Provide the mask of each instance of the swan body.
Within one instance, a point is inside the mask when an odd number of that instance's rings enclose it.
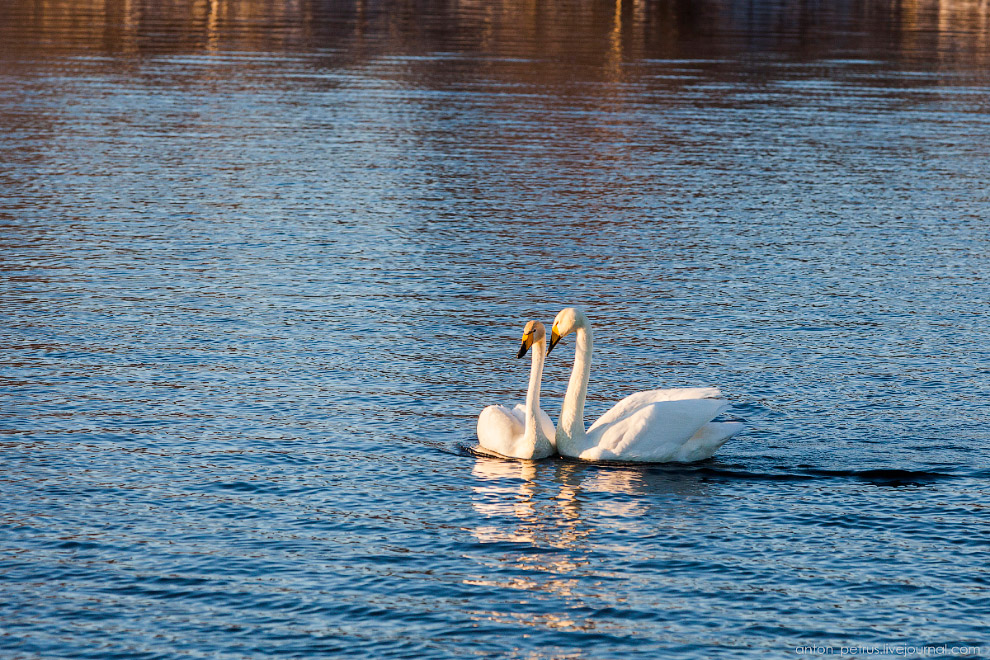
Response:
[[[478,417],[477,434],[481,448],[487,453],[492,453],[505,457],[523,459],[543,459],[556,453],[554,426],[549,416],[539,406],[541,381],[546,354],[546,332],[542,323],[531,321],[525,326],[521,347],[517,356],[521,358],[529,349],[533,349],[530,379],[525,404],[518,404],[511,408],[500,405],[491,405],[483,409]]]
[[[731,437],[743,429],[743,424],[736,422],[717,423],[710,421],[729,407],[717,387],[658,389],[634,393],[618,402],[586,430],[583,416],[589,378],[593,341],[590,324],[582,310],[567,307],[558,314],[553,325],[548,354],[566,334],[577,333],[575,359],[556,432],[557,451],[563,456],[593,461],[692,462],[709,458]]]

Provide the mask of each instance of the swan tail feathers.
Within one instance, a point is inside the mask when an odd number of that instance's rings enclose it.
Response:
[[[687,463],[708,459],[731,438],[744,429],[745,425],[741,422],[709,422],[696,432],[682,447],[678,452],[675,458],[676,462]]]

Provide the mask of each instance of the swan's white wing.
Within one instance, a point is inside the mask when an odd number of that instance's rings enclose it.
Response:
[[[721,395],[721,391],[713,386],[705,388],[682,388],[660,389],[638,392],[628,396],[618,402],[590,426],[588,434],[601,426],[612,424],[644,407],[657,402],[693,399],[718,399]]]
[[[491,405],[482,410],[479,416],[477,428],[479,443],[483,449],[505,457],[535,459],[547,458],[555,453],[555,429],[550,417],[540,408],[537,420],[550,444],[548,448],[539,447],[533,448],[531,439],[528,443],[525,438],[525,406],[518,404],[511,409],[500,405]]]
[[[595,432],[589,431],[587,438],[591,446],[580,454],[579,458],[587,460],[612,460],[666,462],[678,460],[679,450],[704,426],[728,407],[728,402],[719,399],[694,398],[682,400],[661,401],[646,405],[610,424],[596,424]]]
[[[525,417],[522,411],[522,407],[518,405],[511,409],[501,405],[490,405],[483,409],[478,418],[477,431],[479,442],[482,448],[504,455],[509,455],[514,442],[523,435],[525,426]]]
[[[741,431],[745,425],[740,422],[709,422],[696,432],[678,451],[673,460],[677,462],[689,463],[709,458],[724,444],[733,436]]]

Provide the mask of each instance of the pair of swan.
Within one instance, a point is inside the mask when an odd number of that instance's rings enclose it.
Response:
[[[484,450],[506,457],[525,459],[542,459],[559,452],[562,456],[592,461],[691,462],[708,458],[731,437],[744,428],[740,422],[711,422],[729,406],[717,388],[693,388],[659,389],[635,393],[618,402],[587,429],[584,424],[584,408],[589,380],[593,341],[591,326],[585,314],[577,308],[566,308],[555,317],[548,346],[544,325],[535,321],[527,322],[517,358],[533,348],[532,364],[526,403],[512,408],[496,405],[486,407],[479,416],[477,430],[480,445]],[[557,427],[539,405],[540,387],[545,358],[563,337],[576,333],[575,359]]]

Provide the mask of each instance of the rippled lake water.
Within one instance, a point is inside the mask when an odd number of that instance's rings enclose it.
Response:
[[[990,8],[978,0],[812,3],[778,1],[432,2],[9,0],[0,9],[0,655],[6,658],[654,658],[797,657],[804,646],[980,646],[990,656],[990,281]],[[530,363],[514,359],[523,323],[584,304],[597,331],[588,415],[629,392],[661,386],[720,385],[747,427],[711,460],[687,467],[496,461],[471,454],[477,412],[487,404],[521,401]],[[573,353],[571,341],[550,356],[544,380],[544,407],[556,418]]]

